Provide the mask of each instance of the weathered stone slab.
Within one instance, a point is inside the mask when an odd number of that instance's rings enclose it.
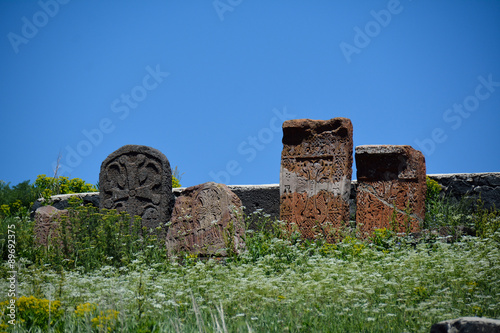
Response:
[[[463,317],[457,319],[449,320],[437,323],[432,326],[430,332],[433,333],[472,333],[476,332],[485,333],[500,333],[500,320],[494,319],[474,317]]]
[[[38,208],[35,212],[34,217],[35,222],[34,227],[34,234],[35,242],[39,245],[47,246],[50,240],[54,239],[59,237],[59,230],[60,220],[62,216],[68,216],[68,210],[60,210],[52,206],[43,206]]]
[[[398,232],[419,232],[425,216],[426,174],[425,158],[422,153],[410,146],[398,145],[368,145],[356,147],[355,154],[357,173],[357,182],[356,217],[357,225],[363,237],[371,235],[376,228],[385,228]]]
[[[226,256],[229,248],[238,253],[245,248],[244,237],[245,228],[242,216],[242,206],[241,201],[226,185],[209,182],[199,185],[186,188],[176,200],[172,215],[171,224],[168,231],[166,244],[169,255],[181,252],[187,252],[204,256],[212,256],[217,255]]]
[[[170,220],[174,199],[172,192],[172,178],[170,165],[168,159],[159,151],[151,147],[135,145],[126,145],[111,153],[102,163],[99,176],[100,194],[100,209],[115,209],[120,212],[125,211],[132,216],[140,216],[142,220],[142,227],[155,230],[160,227],[159,234],[166,234],[165,224]]]
[[[346,118],[335,118],[328,120],[320,120],[300,119],[285,121],[283,125],[283,149],[281,159],[280,182],[280,218],[288,222],[290,228],[295,224],[304,238],[312,239],[319,235],[331,241],[338,237],[338,232],[346,226],[349,220],[349,206],[350,186],[352,171],[353,129],[351,121]]]

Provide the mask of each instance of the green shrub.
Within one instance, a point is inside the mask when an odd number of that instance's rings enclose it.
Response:
[[[181,185],[178,179],[174,176],[172,176],[172,188],[177,188],[181,187]]]
[[[118,213],[114,210],[100,210],[92,205],[82,206],[79,200],[75,198],[68,210],[68,216],[62,216],[57,229],[47,246],[42,246],[35,259],[38,263],[49,263],[54,266],[69,268],[82,267],[88,271],[107,265],[118,267],[128,265],[138,256],[142,256],[146,262],[160,261],[165,259],[164,245],[158,237],[160,230],[148,230],[141,225],[141,219],[137,216],[132,218],[125,212]]]
[[[498,231],[500,231],[500,211],[496,210],[494,206],[489,209],[484,207],[484,202],[480,199],[478,199],[477,202],[476,212],[472,216],[472,225],[476,232],[476,235],[483,238],[491,237]]]
[[[31,206],[36,199],[37,199],[37,195],[33,188],[29,183],[29,179],[16,185],[11,188],[9,183],[6,183],[0,180],[0,216],[6,217],[9,216],[20,216],[24,214]]]
[[[173,188],[177,188],[181,187],[180,181],[183,174],[183,173],[181,174],[177,166],[175,166],[175,167],[172,171],[172,186]]]
[[[0,217],[0,259],[7,261],[9,252],[8,249],[8,243],[9,235],[15,235],[15,252],[17,257],[33,258],[36,250],[33,244],[34,239],[33,232],[34,221],[30,219],[28,214],[26,211],[22,216],[14,216]]]
[[[29,180],[19,183],[11,188],[9,183],[0,181],[0,216],[6,217],[9,216],[21,216],[27,212],[38,198],[44,198],[48,204],[51,195],[88,192],[93,192],[97,191],[96,187],[78,178],[70,179],[67,177],[48,177],[43,174],[38,176],[32,185]]]
[[[460,200],[458,200],[445,196],[440,185],[435,181],[431,179],[427,176],[427,189],[425,205],[426,210],[423,228],[426,229],[433,229],[443,227],[471,226],[471,222],[473,211],[473,202],[470,198],[464,197]]]
[[[427,187],[426,196],[426,201],[430,201],[437,200],[442,190],[441,185],[436,181],[427,176],[426,177],[426,183]]]
[[[27,296],[22,296],[17,299],[15,303],[17,310],[16,322],[26,327],[37,328],[48,331],[49,326],[54,329],[54,325],[60,328],[62,324],[59,320],[64,315],[64,310],[61,306],[61,302],[57,300],[51,301],[47,299],[39,299],[33,296],[25,297]],[[0,303],[0,307],[3,313],[9,301],[5,301]]]
[[[93,185],[86,182],[79,178],[70,179],[67,177],[48,177],[44,174],[36,176],[37,178],[33,184],[33,188],[38,194],[47,199],[49,197],[53,195],[64,194],[78,193],[91,192],[96,192],[97,188]]]

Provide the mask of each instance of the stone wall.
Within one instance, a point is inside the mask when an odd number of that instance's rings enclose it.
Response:
[[[446,195],[459,199],[465,195],[467,195],[474,199],[478,199],[480,197],[485,204],[486,209],[494,206],[498,209],[500,209],[500,173],[472,173],[470,174],[442,174],[428,175],[433,179],[443,186]]]
[[[458,200],[465,195],[469,195],[473,198],[481,197],[486,207],[495,207],[500,210],[500,172],[495,173],[452,174],[443,174],[427,175],[432,179],[436,180],[442,186],[446,195]],[[280,194],[279,184],[271,184],[267,185],[232,185],[228,186],[241,200],[247,214],[251,213],[258,209],[262,209],[264,213],[268,214],[273,218],[279,218]],[[98,207],[99,205],[99,192],[91,192],[89,193],[58,195],[51,198],[54,200],[53,206],[59,209],[65,209],[68,205],[67,201],[70,196],[80,196],[84,201],[84,203],[90,203]],[[354,219],[357,183],[354,179],[351,183],[350,205],[351,213],[351,219]],[[175,188],[173,191],[175,197],[178,197],[185,188]],[[41,202],[37,200],[32,209],[33,212],[41,206]]]

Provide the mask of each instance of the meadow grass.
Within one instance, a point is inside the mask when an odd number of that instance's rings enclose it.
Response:
[[[77,215],[72,223],[81,223],[67,234],[70,251],[55,251],[56,246],[44,248],[36,247],[32,239],[32,221],[26,217],[2,218],[2,229],[8,224],[16,224],[18,233],[18,324],[14,327],[8,324],[4,312],[0,313],[0,331],[37,332],[354,332],[429,332],[432,323],[462,316],[482,316],[500,319],[500,235],[497,212],[485,213],[475,220],[484,226],[480,237],[464,236],[451,243],[434,236],[415,239],[409,236],[398,236],[382,228],[367,242],[348,236],[335,245],[320,241],[304,241],[295,233],[288,232],[282,223],[256,213],[246,218],[266,228],[246,232],[247,251],[239,256],[203,260],[186,253],[167,259],[164,250],[147,231],[134,238],[124,226],[120,217],[111,217],[80,208]],[[7,276],[9,269],[5,261],[0,270],[0,301],[9,301]],[[94,227],[97,236],[74,234]],[[3,312],[7,302],[0,303]],[[83,255],[92,250],[92,256]]]

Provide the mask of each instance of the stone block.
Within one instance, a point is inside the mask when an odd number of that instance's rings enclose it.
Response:
[[[245,228],[242,216],[242,206],[241,201],[226,185],[209,182],[184,189],[181,194],[176,200],[172,215],[171,223],[167,235],[166,245],[169,255],[181,252],[186,252],[204,256],[227,256],[229,248],[236,253],[240,253],[245,247],[244,238]]]
[[[351,121],[346,118],[334,118],[329,120],[316,120],[304,119],[288,120],[283,123],[283,149],[281,157],[280,184],[280,218],[288,223],[291,229],[295,223],[303,238],[312,239],[319,236],[331,241],[338,239],[339,231],[347,226],[349,221],[349,201],[352,170],[353,130]]]
[[[159,227],[159,235],[166,235],[166,229],[165,224],[170,220],[174,199],[172,192],[172,176],[169,161],[161,152],[151,147],[135,145],[126,145],[111,153],[102,163],[99,176],[100,191],[99,200],[101,209],[115,209],[119,212],[126,211],[131,217],[138,216],[142,218],[142,227],[155,230]]]
[[[398,232],[416,232],[420,231],[425,215],[426,177],[425,159],[422,153],[410,146],[398,145],[369,145],[356,147],[355,152],[356,165],[357,169],[356,221],[362,237],[370,236],[376,228],[385,228]]]
[[[49,240],[59,238],[59,232],[60,218],[63,216],[68,216],[68,210],[60,210],[52,206],[42,206],[36,209],[34,216],[35,223],[34,224],[34,234],[35,242],[39,245],[46,246],[49,244]],[[61,241],[58,241],[58,244],[61,244]]]
[[[494,319],[475,317],[463,317],[461,318],[444,321],[432,325],[430,332],[433,333],[500,333],[500,320]]]

